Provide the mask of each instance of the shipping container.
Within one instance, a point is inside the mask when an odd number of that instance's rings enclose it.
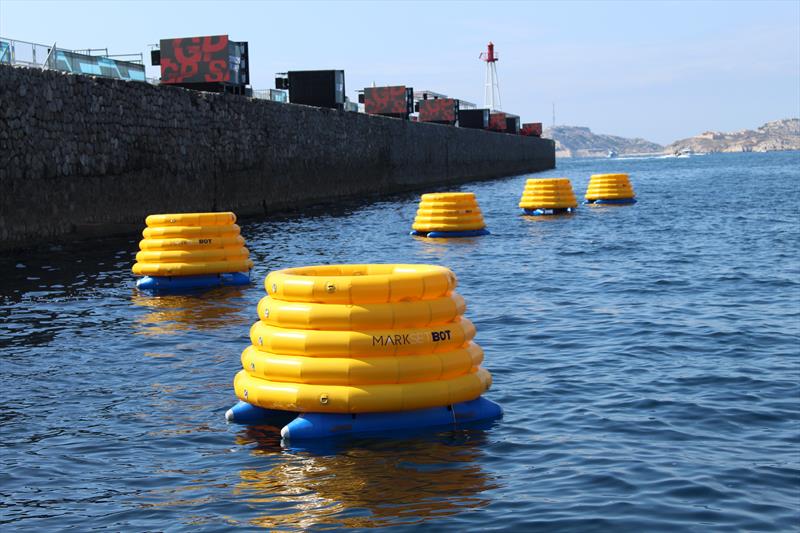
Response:
[[[500,112],[491,112],[489,118],[489,129],[493,131],[500,132],[504,132],[507,130],[506,113]]]
[[[541,137],[542,133],[542,123],[526,123],[522,125],[521,135],[530,136]]]
[[[414,111],[413,104],[413,87],[399,86],[373,87],[363,89],[363,101],[366,113],[405,119]]]
[[[203,91],[245,93],[245,88],[249,83],[249,60],[248,43],[229,40],[228,35],[217,35],[196,37],[167,39],[160,40],[160,51],[151,54],[151,63],[160,65],[161,73],[161,84],[179,86]]]
[[[459,109],[458,114],[458,123],[459,127],[482,129],[488,129],[489,125],[489,119],[490,113],[489,109]]]
[[[510,114],[506,114],[506,133],[515,134],[519,134],[520,128],[520,117],[516,115]]]
[[[342,110],[346,102],[345,93],[345,79],[343,70],[317,70],[313,71],[289,71],[286,75],[276,77],[276,89],[288,89],[290,103],[300,104],[318,107],[324,107]]]
[[[447,98],[432,99],[422,100],[418,102],[419,108],[419,121],[455,125],[459,117],[459,99]]]

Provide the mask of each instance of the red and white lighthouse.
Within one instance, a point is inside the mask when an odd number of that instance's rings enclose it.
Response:
[[[478,58],[486,62],[486,71],[485,94],[484,105],[492,111],[497,111],[501,109],[501,104],[499,86],[499,81],[496,68],[496,63],[499,58],[495,55],[493,42],[488,42],[487,51],[480,54]]]

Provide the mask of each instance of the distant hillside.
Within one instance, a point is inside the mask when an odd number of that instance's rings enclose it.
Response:
[[[677,141],[665,147],[655,143],[639,138],[630,139],[616,136],[593,133],[588,127],[559,126],[545,129],[542,136],[556,140],[556,157],[605,157],[611,149],[619,155],[633,155],[659,153],[673,154],[683,150],[689,150],[700,153],[719,152],[760,152],[782,150],[800,150],[800,119],[793,118],[769,122],[754,130],[744,130],[731,133],[715,132],[709,131],[693,137]]]
[[[780,150],[800,150],[800,119],[794,118],[769,122],[754,130],[746,130],[730,133],[716,132],[710,131],[690,138],[677,141],[666,147],[667,153],[673,153],[683,150],[690,150],[696,152],[762,152]]]
[[[627,155],[651,153],[661,153],[665,148],[658,144],[639,138],[630,139],[616,136],[594,133],[587,127],[561,126],[544,129],[543,136],[556,141],[556,157],[605,157],[611,149],[619,155]]]

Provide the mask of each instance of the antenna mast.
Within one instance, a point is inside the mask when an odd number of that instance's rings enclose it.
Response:
[[[488,42],[487,51],[479,55],[479,59],[487,63],[485,90],[484,106],[493,111],[500,110],[501,106],[499,83],[496,67],[496,63],[499,58],[495,55],[493,42]]]

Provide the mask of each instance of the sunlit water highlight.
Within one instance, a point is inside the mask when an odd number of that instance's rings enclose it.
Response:
[[[139,239],[100,239],[5,256],[0,261],[0,451],[0,525],[17,530],[216,530],[227,528],[431,527],[437,530],[503,529],[642,530],[784,530],[797,528],[800,517],[800,258],[800,153],[712,155],[686,159],[559,161],[559,169],[535,177],[567,176],[581,195],[592,172],[629,171],[640,202],[633,207],[581,207],[574,217],[520,217],[516,206],[527,176],[467,185],[477,194],[492,236],[456,241],[434,241],[407,236],[418,195],[306,210],[305,215],[243,222],[243,231],[256,263],[253,287],[212,291],[200,297],[149,297],[135,293],[130,269]],[[290,266],[338,262],[431,262],[454,268],[495,383],[487,396],[505,407],[505,419],[487,427],[354,439],[307,448],[284,447],[274,430],[227,425],[222,414],[234,401],[232,386],[267,271]]]

